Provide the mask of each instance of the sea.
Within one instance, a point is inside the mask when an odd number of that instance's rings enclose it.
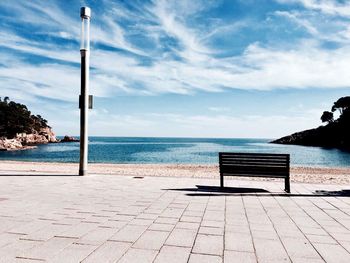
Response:
[[[297,166],[326,167],[350,167],[350,152],[343,151],[338,149],[330,149],[318,147],[310,147],[290,145],[270,144],[271,139],[209,138],[177,138],[123,137],[89,137],[89,162],[94,163],[110,163],[123,164],[127,163],[140,164],[218,164],[218,152],[238,152],[273,153],[287,153],[291,155],[291,166]],[[79,142],[71,142],[69,143],[63,143],[40,145],[35,149],[19,151],[0,152],[0,160],[34,161],[37,162],[79,162]]]

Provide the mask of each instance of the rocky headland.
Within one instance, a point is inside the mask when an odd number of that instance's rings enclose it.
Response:
[[[350,97],[343,97],[335,101],[330,111],[324,111],[321,117],[322,122],[326,123],[326,125],[320,127],[299,132],[281,138],[273,141],[270,143],[287,144],[299,145],[308,146],[314,146],[332,148],[337,148],[346,150],[350,150]],[[336,119],[334,119],[334,113],[339,110],[339,117]]]
[[[61,142],[56,136],[52,129],[48,124],[46,120],[39,115],[33,115],[25,105],[11,101],[6,96],[3,101],[0,97],[0,151],[9,151],[30,149],[34,148],[39,144],[56,143]],[[65,136],[62,142],[68,142],[77,141],[75,138],[69,136]]]

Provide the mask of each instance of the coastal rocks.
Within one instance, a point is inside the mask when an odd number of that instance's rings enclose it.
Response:
[[[60,142],[79,142],[79,140],[71,136],[66,135],[67,136],[64,136],[63,140],[62,138]]]
[[[40,144],[54,143],[59,142],[56,137],[52,130],[49,128],[42,128],[39,132],[31,133],[32,134],[22,133],[18,133],[14,138],[10,139],[4,137],[0,138],[0,151],[9,151],[29,149],[35,148],[35,145]]]
[[[0,151],[15,150],[22,149],[23,147],[22,143],[19,140],[15,139],[0,138]]]
[[[58,142],[58,141],[55,135],[51,129],[49,128],[43,128],[37,133],[30,133],[32,134],[21,133],[17,134],[15,138],[19,140],[20,140],[23,145],[31,145],[40,144],[53,143]]]

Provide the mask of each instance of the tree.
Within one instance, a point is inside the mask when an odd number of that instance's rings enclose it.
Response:
[[[324,111],[321,117],[321,121],[323,122],[327,122],[329,123],[334,122],[334,118],[333,113],[328,111]]]
[[[31,133],[40,132],[41,129],[49,127],[46,120],[39,115],[36,116],[31,114],[31,113],[25,105],[11,101],[6,96],[3,101],[0,101],[0,137],[3,136],[8,138],[12,138],[18,133]]]
[[[334,111],[339,110],[340,114],[342,115],[344,111],[350,108],[350,96],[346,96],[348,97],[342,97],[337,100],[332,107],[332,112],[336,112]]]

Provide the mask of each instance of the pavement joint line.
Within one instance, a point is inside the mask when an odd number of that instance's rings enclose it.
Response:
[[[202,225],[205,214],[207,208],[211,197],[209,197],[211,196],[207,197],[207,199],[204,210],[203,214],[203,218],[202,216],[200,223],[199,221],[201,227],[201,225]],[[193,254],[193,249],[198,236],[199,231],[199,227],[196,232],[195,238],[191,247],[190,255],[191,254]],[[187,262],[189,262],[190,257],[189,257]]]
[[[47,260],[35,258],[26,257],[16,256],[17,259],[22,259],[31,260],[44,262]]]
[[[276,202],[283,211],[287,214],[290,219],[302,234],[313,248],[317,253],[320,257],[321,259],[325,261],[325,259],[323,257],[313,244],[310,240],[308,236],[302,230],[295,221],[290,215],[286,209],[282,206],[276,197],[273,197]],[[293,198],[288,197],[290,201],[293,201]]]
[[[260,199],[256,194],[256,196],[257,200],[261,203],[260,204],[262,207],[264,211],[271,223],[273,228],[277,235],[280,242],[288,257],[291,262],[293,262],[293,260],[292,260],[290,255],[287,250],[284,243],[282,241],[281,237],[276,229],[275,225],[273,221],[267,212],[266,208],[265,208]],[[288,196],[287,198],[289,198]]]
[[[334,239],[334,241],[346,251],[349,253],[350,253],[350,251],[345,248],[342,244],[340,244],[338,240],[332,235],[320,224],[319,223],[319,222],[312,217],[307,211],[291,198],[291,199],[299,208],[303,210],[305,214],[306,214],[318,225],[332,238]],[[316,249],[317,253],[319,253],[318,249],[317,251]],[[308,200],[309,202],[311,201],[309,200]]]
[[[246,207],[243,196],[242,195],[240,199],[244,209],[245,214],[245,218],[247,222],[249,230],[250,236],[251,241],[253,246],[254,254],[256,262],[258,262],[258,260],[256,250],[255,243],[253,238],[253,234],[251,228],[251,224],[249,220]],[[226,227],[227,227],[226,223],[225,226]],[[226,231],[225,232],[226,234]]]
[[[344,227],[345,229],[350,230],[350,228],[349,228],[342,223],[338,221],[338,219],[334,217],[325,211],[325,209],[323,209],[316,204],[312,201],[311,201],[312,203],[326,214],[333,219],[338,223]],[[348,215],[348,214],[344,212],[340,209],[337,209],[337,211],[340,211],[347,215]],[[328,201],[325,202],[329,203]]]

